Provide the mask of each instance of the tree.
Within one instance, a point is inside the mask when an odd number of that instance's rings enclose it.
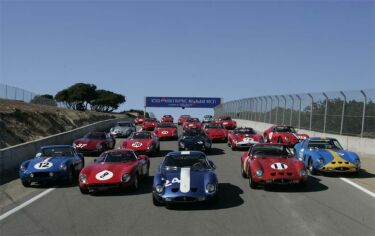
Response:
[[[104,90],[97,90],[96,92],[96,96],[97,96],[91,103],[91,109],[94,110],[102,112],[111,112],[115,110],[119,107],[119,105],[125,102],[125,98],[123,95],[114,93],[110,91]]]
[[[77,110],[83,110],[83,111],[87,110],[92,100],[96,99],[97,96],[96,91],[96,86],[92,84],[78,83],[76,83],[68,88],[60,91],[56,94],[55,99],[60,102],[62,102],[69,108],[71,108]]]
[[[34,104],[38,104],[52,106],[57,106],[57,104],[52,95],[46,94],[44,95],[38,95],[33,98],[30,102]]]

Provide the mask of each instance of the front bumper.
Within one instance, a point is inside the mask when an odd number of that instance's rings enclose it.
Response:
[[[244,148],[248,148],[254,145],[255,144],[259,143],[255,141],[250,141],[252,142],[240,142],[234,143],[235,147],[239,149]]]
[[[158,201],[165,204],[176,203],[190,203],[205,202],[213,200],[217,195],[217,191],[213,194],[195,194],[189,193],[185,194],[179,193],[181,194],[159,194],[154,191],[153,190],[153,195],[157,201]]]
[[[349,162],[343,162],[333,163],[331,162],[318,169],[318,171],[322,172],[341,173],[351,173],[358,172],[360,169],[360,165],[355,165]]]
[[[123,183],[125,182],[117,182],[119,183],[114,183],[96,184],[82,184],[82,183],[78,186],[82,189],[84,189],[90,191],[103,191],[118,190],[127,189],[131,187],[131,182]]]
[[[28,182],[39,182],[37,183],[44,182],[50,182],[62,180],[68,180],[69,176],[70,173],[67,171],[45,171],[41,172],[20,172],[19,174],[21,181]]]
[[[287,185],[302,184],[307,182],[308,176],[309,175],[299,176],[288,176],[286,173],[283,175],[282,176],[276,173],[274,176],[258,177],[253,177],[253,181],[261,185]]]

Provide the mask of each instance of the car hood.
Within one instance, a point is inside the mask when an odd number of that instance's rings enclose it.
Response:
[[[236,134],[234,135],[237,140],[240,141],[245,141],[249,139],[258,140],[258,138],[256,134],[252,134],[248,135],[244,134]]]
[[[128,140],[127,141],[127,148],[133,149],[134,150],[141,149],[145,149],[152,143],[152,139],[130,139]]]
[[[87,167],[81,172],[87,174],[87,180],[89,184],[98,183],[106,183],[117,182],[121,181],[121,178],[123,174],[128,173],[130,174],[135,166],[136,166],[136,162],[134,161],[135,162],[115,163],[94,163]]]
[[[179,188],[181,184],[185,184],[185,182],[188,182],[191,188],[205,188],[205,187],[208,182],[212,182],[212,175],[214,175],[214,173],[210,170],[197,170],[189,168],[181,168],[175,171],[171,171],[163,170],[162,173],[162,178],[164,178],[166,182],[167,184],[169,180],[170,187],[175,188]]]
[[[277,170],[281,171],[285,171],[292,172],[296,171],[296,165],[297,159],[291,158],[270,157],[262,158],[262,157],[256,159],[258,163],[265,173],[266,172],[277,171]]]
[[[326,162],[330,162],[334,160],[335,159],[337,159],[337,161],[343,161],[354,162],[358,157],[355,153],[339,149],[317,149],[312,151],[319,156],[318,157],[324,158]]]
[[[205,141],[206,139],[206,137],[202,136],[187,136],[189,137],[182,138],[180,141],[188,143],[191,143],[201,141]]]
[[[66,157],[53,157],[37,158],[30,160],[27,169],[29,171],[56,171],[60,169],[60,165],[65,163],[68,162],[71,157],[70,158],[65,156]]]
[[[90,147],[95,148],[97,144],[103,143],[104,141],[105,140],[97,139],[91,139],[81,138],[83,139],[79,139],[74,142],[77,146],[79,144],[83,145],[82,144],[88,147]]]
[[[131,127],[114,127],[112,130],[112,132],[116,131],[127,132],[129,130],[131,130]]]

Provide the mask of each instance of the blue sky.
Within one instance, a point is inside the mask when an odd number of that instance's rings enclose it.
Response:
[[[292,93],[361,89],[375,87],[375,1],[165,1],[8,1],[0,0],[0,82],[19,87],[41,94],[47,93],[52,94],[77,82],[94,83],[99,87],[127,95],[128,102],[121,109],[142,108],[145,96],[204,96],[223,97],[225,101],[246,97]],[[212,110],[151,109],[159,117],[165,113],[177,116],[183,113],[190,113],[200,117],[205,113],[212,113]]]

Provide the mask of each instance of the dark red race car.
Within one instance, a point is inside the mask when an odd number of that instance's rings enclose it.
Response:
[[[157,119],[155,118],[146,118],[144,121],[142,128],[143,131],[153,131],[158,123],[159,123]]]
[[[294,127],[290,126],[280,125],[276,125],[271,127],[264,131],[264,138],[266,142],[275,143],[282,143],[287,145],[293,148],[295,144],[309,137],[307,134],[298,134],[294,128]]]
[[[181,115],[178,120],[178,125],[183,125],[184,123],[187,119],[191,118],[191,116],[189,115]]]
[[[222,124],[225,129],[233,129],[237,127],[237,125],[236,121],[232,120],[231,117],[227,116],[221,116],[223,117],[219,117],[219,118],[214,120],[214,123],[217,123]]]
[[[161,118],[161,122],[166,123],[173,123],[174,119],[173,116],[169,115],[165,115]]]
[[[247,127],[243,127],[245,128],[237,128],[228,132],[228,146],[233,150],[244,148],[248,148],[253,145],[257,143],[262,143],[264,142],[263,137],[261,134],[257,134],[257,133],[254,129]]]
[[[202,127],[203,130],[210,140],[211,138],[212,142],[216,142],[214,141],[221,142],[227,142],[228,132],[226,129],[225,130],[221,124],[209,123],[205,123]]]
[[[305,187],[308,179],[308,174],[304,163],[296,158],[288,146],[283,144],[271,144],[264,143],[260,144],[256,144],[251,147],[248,152],[243,153],[241,160],[241,170],[242,176],[249,179],[249,186],[252,188],[257,188],[258,186],[262,186],[266,187],[273,184],[276,185],[285,185],[296,184],[302,187]]]
[[[178,133],[176,125],[172,123],[159,123],[156,127],[154,131],[154,134],[160,139],[158,140],[166,139],[170,139],[177,140],[178,138]]]
[[[127,149],[133,150],[137,153],[151,154],[155,154],[160,151],[160,145],[159,138],[152,133],[150,132],[144,131],[140,131],[142,132],[133,132],[128,138],[124,140],[121,146],[122,148]]]
[[[184,122],[183,127],[184,130],[189,129],[201,129],[201,125],[202,125],[198,118],[190,118],[188,119]]]
[[[142,125],[144,121],[145,117],[143,116],[137,116],[136,118],[135,116],[134,123],[134,124],[138,125]]]
[[[73,146],[79,153],[90,154],[90,153],[94,154],[94,153],[98,154],[110,149],[113,149],[115,145],[115,140],[109,133],[101,132],[90,132],[81,138],[76,140],[73,142]]]
[[[98,191],[116,189],[124,189],[131,188],[137,191],[139,184],[139,180],[149,176],[150,161],[147,156],[143,155],[137,156],[132,150],[116,149],[117,150],[112,150],[102,153],[98,159],[92,164],[83,168],[79,175],[79,188],[82,194],[87,194],[93,191]]]

